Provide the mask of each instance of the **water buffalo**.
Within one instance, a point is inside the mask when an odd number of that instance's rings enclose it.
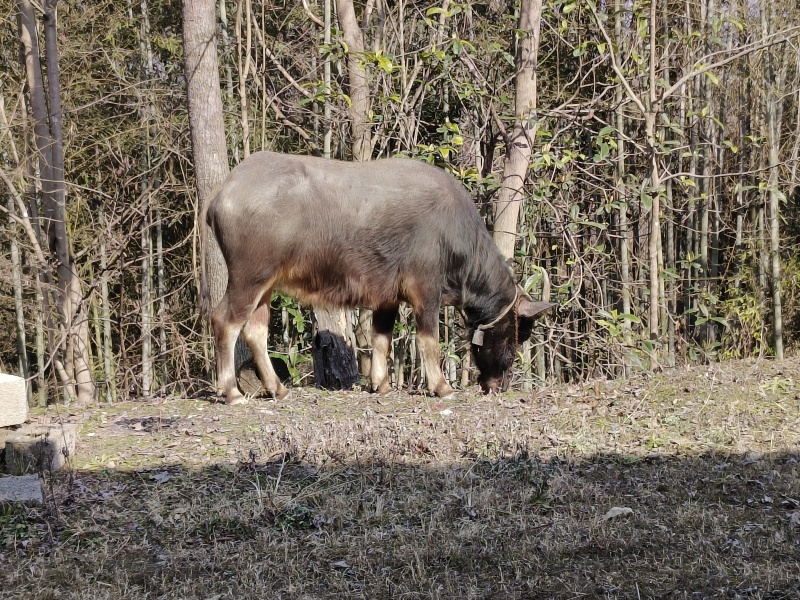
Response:
[[[364,307],[373,309],[371,385],[378,392],[390,391],[387,362],[399,302],[407,301],[413,308],[429,391],[443,398],[453,392],[441,372],[438,339],[439,308],[442,304],[460,307],[471,330],[474,361],[480,371],[479,381],[485,393],[505,387],[518,343],[530,335],[533,319],[554,305],[533,301],[520,290],[509,267],[490,236],[465,188],[445,170],[414,160],[395,158],[358,163],[265,152],[254,153],[236,167],[203,209],[202,217],[214,232],[228,268],[227,292],[211,314],[216,348],[218,394],[231,404],[242,400],[234,369],[234,344],[240,332],[250,348],[265,390],[280,399],[288,393],[274,372],[266,349],[271,293],[276,289],[314,307]],[[201,298],[208,307],[205,259],[206,228],[201,226],[202,281]]]

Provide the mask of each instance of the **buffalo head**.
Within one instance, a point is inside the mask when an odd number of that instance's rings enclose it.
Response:
[[[520,295],[511,309],[495,323],[489,327],[482,329],[478,338],[479,344],[474,336],[472,346],[473,356],[480,373],[478,381],[484,393],[504,391],[508,386],[511,368],[519,345],[530,337],[534,321],[556,305],[552,303],[532,301],[527,295]]]

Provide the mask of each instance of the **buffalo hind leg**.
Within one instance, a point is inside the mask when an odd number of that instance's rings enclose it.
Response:
[[[372,390],[381,394],[390,392],[392,388],[390,384],[387,366],[387,360],[390,352],[393,329],[398,310],[398,305],[386,307],[373,310],[371,343],[372,347],[372,355],[370,377]]]
[[[245,398],[238,389],[236,378],[234,352],[236,341],[249,316],[253,302],[239,302],[235,294],[231,294],[229,288],[216,308],[212,311],[211,320],[214,334],[216,354],[217,396],[224,397],[227,404],[236,404],[244,402]]]
[[[271,290],[267,290],[262,297],[260,303],[245,325],[242,332],[243,337],[251,351],[262,383],[266,391],[275,398],[281,400],[286,398],[289,393],[275,372],[269,357],[267,344],[268,340],[270,312]]]
[[[454,391],[445,379],[441,367],[441,356],[438,337],[438,302],[432,310],[420,310],[415,306],[415,318],[417,326],[418,343],[422,357],[426,378],[428,391],[443,399],[454,396]]]

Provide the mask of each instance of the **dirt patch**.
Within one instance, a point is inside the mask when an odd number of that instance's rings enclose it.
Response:
[[[254,399],[249,405],[232,407],[185,399],[108,406],[59,417],[83,423],[73,473],[49,477],[47,508],[9,507],[0,513],[0,597],[139,598],[800,598],[800,360],[779,365],[768,361],[727,363],[616,382],[603,381],[489,398],[468,391],[452,402],[397,393],[388,396],[296,390],[284,403]]]
[[[175,430],[183,420],[179,417],[170,417],[164,418],[159,416],[153,417],[142,416],[144,417],[126,418],[121,418],[113,422],[116,427],[124,430],[141,431],[148,433],[153,433],[160,432],[164,430]]]

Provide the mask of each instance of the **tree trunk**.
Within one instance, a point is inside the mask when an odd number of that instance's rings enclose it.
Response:
[[[625,184],[626,177],[625,132],[625,124],[623,102],[624,97],[622,87],[619,83],[616,87],[615,102],[617,106],[616,113],[617,145],[616,178],[616,191],[619,212],[618,217],[618,222],[620,245],[620,268],[622,307],[622,314],[631,314],[630,268],[629,264],[630,256],[628,216],[628,196]],[[623,47],[623,12],[621,6],[621,0],[615,0],[614,12],[615,16],[615,32],[618,50],[618,62],[622,63]],[[630,346],[631,342],[630,321],[626,318],[623,322],[623,340],[626,346]],[[623,374],[628,374],[627,351],[623,358]]]
[[[366,71],[362,65],[364,46],[363,34],[355,14],[353,0],[336,0],[336,5],[339,23],[342,31],[343,41],[348,45],[347,64],[347,70],[350,101],[349,114],[351,121],[353,159],[357,161],[368,161],[371,157],[371,130],[369,117],[370,97]]]
[[[781,123],[782,117],[780,104],[783,100],[787,61],[785,55],[782,59],[783,66],[776,70],[777,52],[771,48],[766,50],[766,64],[764,75],[766,130],[768,141],[768,164],[769,168],[768,187],[768,210],[770,245],[770,275],[775,355],[781,361],[784,357],[782,322],[780,248],[780,201],[779,178],[781,131]],[[760,5],[762,32],[764,36],[775,32],[775,15],[774,3],[763,0]]]
[[[113,351],[111,329],[111,311],[110,307],[107,265],[106,247],[104,242],[101,238],[100,247],[100,265],[101,269],[100,284],[101,317],[102,321],[103,341],[103,369],[106,381],[107,390],[106,399],[110,402],[115,402],[117,397],[116,390],[115,374],[113,369],[112,356]],[[101,218],[101,223],[105,221]]]
[[[515,124],[509,139],[503,174],[503,186],[494,207],[494,240],[506,258],[513,258],[516,242],[519,216],[523,199],[523,191],[537,126],[533,121],[537,105],[537,92],[536,69],[539,45],[542,4],[541,0],[522,0],[519,29],[523,33],[518,42],[516,59],[517,73],[515,79]]]
[[[198,207],[209,201],[212,193],[224,180],[229,172],[216,44],[216,21],[214,0],[185,0],[183,4],[183,33],[186,70],[188,109],[198,200]],[[220,250],[212,232],[208,233],[206,251],[206,270],[212,307],[216,306],[224,294],[227,284],[227,270]],[[197,222],[197,228],[207,227],[206,222]]]
[[[29,406],[32,400],[32,392],[29,377],[29,362],[27,352],[25,321],[23,298],[22,271],[19,248],[14,235],[12,234],[10,245],[12,272],[12,277],[16,322],[17,351],[20,377],[26,380],[26,392]],[[16,213],[12,199],[9,195],[7,203],[9,214]]]
[[[23,48],[23,60],[26,73],[33,120],[35,145],[39,156],[42,187],[42,202],[47,225],[46,229],[47,245],[56,263],[57,283],[57,307],[60,313],[64,344],[67,351],[60,354],[55,350],[56,344],[49,344],[53,352],[53,363],[69,398],[74,398],[83,403],[91,402],[96,396],[89,363],[88,323],[79,280],[72,263],[66,221],[60,90],[57,41],[55,0],[48,0],[44,8],[44,25],[45,55],[48,73],[48,90],[44,89],[34,12],[30,0],[18,0],[20,35]]]
[[[229,25],[227,15],[226,0],[219,0],[219,14],[221,26],[222,58],[222,62],[225,73],[225,79],[226,89],[225,100],[228,104],[224,113],[230,115],[234,115],[234,91],[232,61],[232,55],[230,37],[228,30]],[[233,150],[238,148],[238,135],[235,127],[231,126],[227,131],[231,138],[230,146]],[[239,153],[235,150],[232,154],[233,165],[239,164]]]
[[[154,382],[153,337],[153,297],[152,204],[152,192],[148,189],[145,197],[141,230],[141,285],[140,296],[142,368],[141,379],[141,395],[146,398],[152,394]],[[144,133],[143,150],[147,172],[153,174],[153,163],[157,150],[155,141],[156,113],[155,99],[151,87],[155,72],[152,48],[148,8],[146,0],[140,0],[141,26],[139,41],[142,65],[142,76],[145,92],[141,108]],[[142,185],[150,188],[156,177],[150,176],[148,181]]]
[[[650,337],[653,341],[659,335],[659,317],[660,295],[659,280],[660,276],[658,259],[661,233],[660,220],[660,197],[662,185],[659,162],[659,154],[656,142],[655,124],[659,110],[656,83],[656,52],[656,1],[652,0],[650,14],[650,28],[649,105],[645,117],[645,132],[649,159],[650,187],[652,202],[651,210],[648,254],[649,258],[649,323]],[[653,349],[653,359],[657,362],[658,350]]]
[[[153,383],[152,336],[152,248],[150,232],[150,204],[149,199],[145,201],[144,212],[141,228],[141,250],[142,254],[141,263],[140,307],[141,325],[141,347],[142,367],[141,378],[141,396],[147,398],[151,396]]]
[[[240,0],[237,7],[236,20],[237,57],[239,80],[238,86],[240,103],[240,113],[243,148],[243,158],[247,158],[250,154],[250,134],[248,110],[247,85],[248,74],[251,66],[252,34],[252,7],[251,0]],[[245,40],[242,39],[242,27],[246,28]]]
[[[332,113],[330,96],[331,92],[331,58],[329,53],[325,55],[323,79],[325,94],[324,107],[323,111],[324,121],[323,148],[323,154],[325,158],[331,158],[332,126],[331,119]],[[323,40],[325,45],[329,46],[331,42],[331,23],[332,11],[331,0],[324,0],[324,29]]]
[[[159,352],[157,361],[161,375],[162,385],[168,384],[167,356],[168,350],[166,324],[167,309],[166,302],[166,291],[165,280],[166,276],[164,256],[163,239],[163,232],[161,210],[158,208],[155,209],[156,241],[156,285],[158,300],[158,308],[157,312],[159,327]]]
[[[359,373],[367,377],[370,370],[370,355],[364,351],[358,353],[359,369],[356,365],[356,354],[351,340],[356,339],[358,347],[365,350],[369,344],[371,321],[369,311],[360,311],[358,333],[354,335],[350,311],[340,310],[315,309],[315,341],[313,347],[314,372],[317,385],[332,389],[347,389],[359,381]],[[356,16],[352,0],[336,0],[336,7],[343,38],[348,48],[347,68],[350,102],[349,112],[351,123],[353,160],[364,161],[371,159],[371,134],[369,120],[369,91],[366,72],[361,63],[364,48],[363,35]],[[329,121],[326,117],[326,138],[328,138]],[[326,14],[326,37],[329,35]],[[330,70],[326,67],[326,79]],[[328,145],[330,141],[326,139],[324,143]]]

